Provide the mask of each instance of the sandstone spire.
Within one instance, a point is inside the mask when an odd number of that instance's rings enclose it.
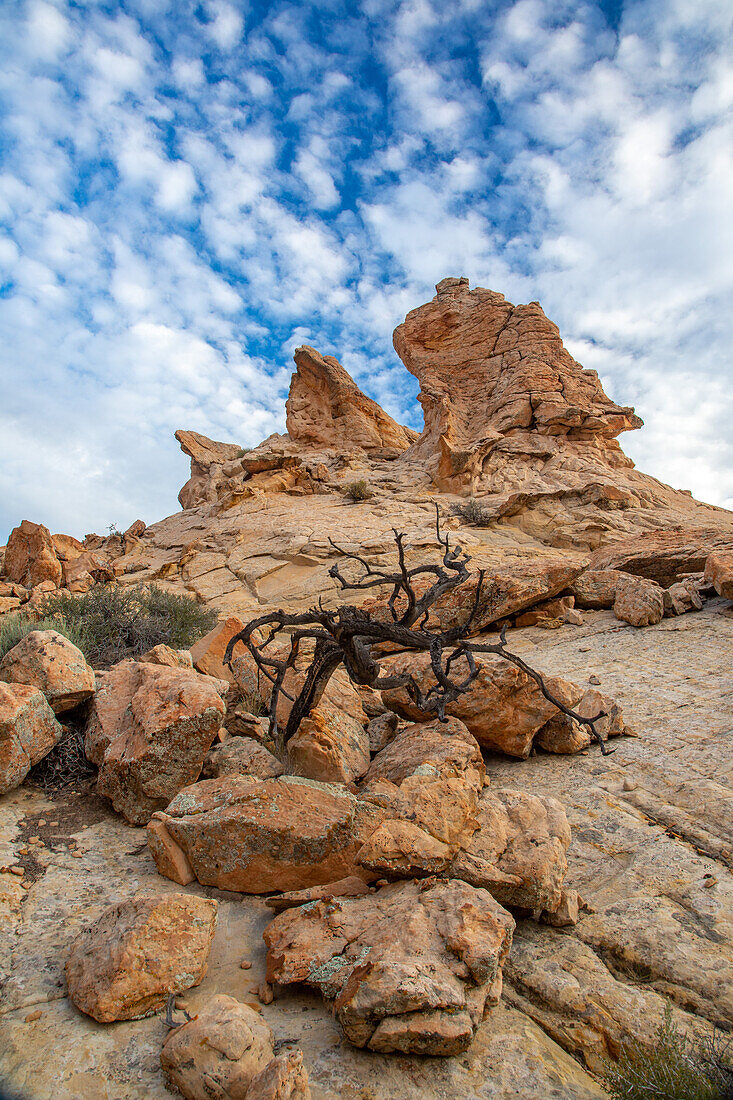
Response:
[[[515,307],[500,294],[480,287],[470,289],[467,279],[447,278],[438,283],[432,301],[410,312],[394,333],[394,345],[406,368],[419,379],[426,426],[416,449],[423,457],[432,452],[438,459],[437,482],[442,487],[455,489],[472,483],[481,473],[483,460],[505,437],[528,432],[580,442],[611,440],[621,432],[643,425],[632,409],[616,405],[605,394],[595,371],[583,369],[564,348],[557,326],[548,319],[537,302]]]
[[[288,435],[292,441],[314,448],[351,451],[358,449],[385,457],[396,456],[407,448],[419,434],[396,423],[378,404],[363,393],[337,360],[331,356],[324,356],[308,345],[296,348],[294,355],[297,371],[292,377],[290,391],[286,406]]]

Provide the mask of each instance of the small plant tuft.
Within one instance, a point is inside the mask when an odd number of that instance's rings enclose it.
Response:
[[[485,505],[473,498],[471,498],[466,504],[459,506],[456,510],[461,517],[467,522],[475,526],[482,527],[488,527],[492,521],[494,517],[490,509]]]
[[[618,1064],[609,1064],[604,1076],[604,1084],[613,1100],[733,1100],[733,1069],[728,1062],[729,1044],[722,1045],[717,1035],[706,1041],[695,1043],[675,1026],[668,1003],[653,1048],[634,1041],[623,1045]]]
[[[366,479],[362,478],[349,483],[344,489],[344,493],[353,503],[357,503],[365,501],[373,497],[373,491]]]

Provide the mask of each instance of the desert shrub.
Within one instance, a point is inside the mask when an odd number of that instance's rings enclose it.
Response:
[[[489,508],[472,498],[464,504],[459,506],[457,509],[458,514],[467,522],[480,527],[486,527],[492,522],[493,516]]]
[[[153,584],[132,586],[124,588],[116,585],[94,585],[88,592],[77,595],[61,591],[49,594],[40,605],[41,615],[64,634],[63,626],[74,632],[74,640],[94,667],[105,668],[125,658],[139,656],[157,644],[164,643],[174,648],[187,648],[216,625],[217,612],[199,604],[190,596],[168,592]]]
[[[367,480],[362,478],[349,483],[344,490],[344,494],[354,503],[362,502],[368,500],[373,496],[373,492]]]
[[[634,1042],[624,1044],[618,1063],[609,1066],[604,1076],[605,1086],[613,1100],[733,1100],[733,1070],[725,1063],[729,1049],[714,1038],[703,1043],[695,1043],[677,1029],[667,1005],[664,1020],[658,1031],[653,1048]]]
[[[47,630],[52,629],[62,634],[80,648],[81,635],[75,627],[59,617],[45,617],[38,619],[32,617],[23,611],[11,615],[7,615],[0,619],[0,659],[30,632],[37,630]]]

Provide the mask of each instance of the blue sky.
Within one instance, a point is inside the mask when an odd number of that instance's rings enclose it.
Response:
[[[0,542],[23,517],[75,535],[169,515],[188,468],[171,435],[178,426],[251,446],[283,426],[293,347],[305,341],[340,359],[365,390],[403,422],[422,427],[415,386],[391,347],[391,329],[447,275],[464,275],[519,302],[539,299],[578,360],[599,372],[612,398],[636,406],[647,427],[621,440],[640,468],[704,499],[733,507],[733,309],[733,11],[728,0],[604,0],[570,3],[558,0],[313,0],[309,2],[5,0],[0,7],[0,374]]]

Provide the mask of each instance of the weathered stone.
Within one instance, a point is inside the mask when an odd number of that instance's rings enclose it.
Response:
[[[76,1007],[99,1022],[136,1019],[153,1014],[163,1008],[169,995],[179,993],[200,983],[205,974],[217,919],[217,901],[183,894],[169,894],[127,900],[106,910],[76,938],[66,965],[66,975],[69,995]]]
[[[455,880],[427,882],[395,883],[363,898],[320,901],[279,914],[265,931],[268,981],[284,984],[303,982],[318,987],[332,1008],[350,1043],[376,1051],[445,1055],[457,1054],[468,1047],[488,1005],[498,1003],[502,965],[511,944],[514,922],[488,892]]]
[[[184,452],[191,460],[191,477],[179,494],[179,501],[183,508],[193,508],[202,503],[212,503],[217,501],[216,482],[224,464],[238,456],[242,451],[239,445],[215,442],[196,432],[177,430],[175,436]]]
[[[449,871],[453,876],[488,890],[503,906],[528,910],[538,913],[543,910],[554,912],[561,906],[564,879],[567,872],[567,851],[572,837],[563,806],[553,798],[541,797],[515,790],[486,788],[479,799],[478,816],[479,826],[465,849],[457,855]]]
[[[314,901],[336,897],[359,897],[369,893],[371,888],[362,878],[355,876],[348,876],[337,881],[323,885],[274,895],[266,899],[265,904],[276,913]]]
[[[193,669],[193,664],[190,651],[183,649],[177,651],[162,643],[157,645],[142,655],[139,659],[141,663],[155,664],[174,668]]]
[[[714,552],[708,555],[705,562],[704,577],[705,581],[713,585],[718,594],[728,599],[733,599],[733,550]]]
[[[224,742],[211,748],[205,758],[201,775],[203,779],[234,775],[250,776],[260,779],[274,778],[283,774],[285,769],[280,760],[264,746],[252,738],[238,736],[229,738]]]
[[[221,696],[226,693],[227,684],[186,669],[126,660],[98,676],[97,689],[86,730],[85,748],[88,758],[100,768],[96,787],[132,824],[145,824],[155,810],[164,808],[178,791],[195,781],[200,774],[204,758],[222,723],[225,707]]]
[[[644,578],[627,574],[618,580],[613,610],[617,618],[637,627],[653,625],[661,621],[664,614],[664,606],[663,589],[657,584]]]
[[[535,681],[520,669],[497,656],[487,655],[476,660],[480,672],[469,690],[446,708],[446,713],[461,719],[482,747],[498,750],[525,759],[530,753],[534,737],[546,722],[557,713],[557,708],[544,697]],[[409,670],[424,693],[435,683],[430,667],[429,655],[424,654],[411,654],[398,657],[388,662],[391,672],[400,673]],[[401,688],[383,692],[384,704],[404,717],[417,720],[430,718],[413,701],[405,690]],[[572,707],[583,695],[582,689],[558,677],[551,677],[546,680],[548,686],[565,705]],[[467,671],[465,663],[458,662],[453,666],[456,674]]]
[[[370,746],[368,734],[361,723],[344,712],[323,700],[301,723],[297,731],[287,744],[289,769],[293,774],[324,782],[349,784],[363,776],[370,765]]]
[[[341,451],[360,450],[396,455],[405,450],[419,434],[398,424],[371,399],[364,395],[338,361],[331,356],[324,356],[308,345],[296,349],[294,356],[297,370],[292,379],[287,405],[287,428],[290,439],[301,445]]]
[[[655,581],[663,587],[668,587],[677,581],[681,574],[703,571],[711,553],[726,552],[733,550],[733,533],[729,523],[724,527],[722,523],[717,527],[675,527],[669,530],[658,530],[641,532],[621,541],[616,541],[595,551],[592,556],[590,569],[616,569]]]
[[[6,547],[3,568],[4,575],[10,580],[31,588],[44,581],[50,581],[55,589],[62,581],[62,567],[56,554],[50,531],[44,526],[24,519],[20,525],[12,530]]]
[[[703,605],[703,600],[694,581],[687,579],[672,585],[663,591],[664,612],[665,616],[676,616],[692,611],[701,609]]]
[[[371,753],[376,754],[384,748],[394,739],[399,723],[399,716],[392,711],[386,711],[372,718],[367,727],[367,733]]]
[[[31,768],[50,752],[63,736],[63,730],[42,692],[32,685],[0,683],[0,795],[20,785]]]
[[[515,627],[521,627],[538,626],[548,628],[558,627],[566,623],[577,625],[582,624],[582,619],[574,609],[574,596],[566,596],[552,600],[540,602],[528,611],[517,616],[515,620]]]
[[[273,1059],[273,1037],[271,1029],[255,1010],[229,996],[220,994],[213,997],[193,1019],[169,1032],[163,1045],[160,1058],[162,1069],[171,1086],[189,1100],[247,1100],[251,1084]]]
[[[609,609],[613,607],[619,578],[625,575],[618,569],[586,569],[569,586],[571,594],[575,597],[575,607],[592,610]]]
[[[303,1055],[298,1049],[277,1054],[252,1082],[248,1090],[246,1100],[310,1100],[311,1096],[307,1073],[303,1064]]]
[[[29,684],[42,690],[55,714],[61,714],[73,709],[95,693],[95,674],[87,663],[82,652],[66,637],[54,630],[32,631],[6,653],[0,662],[0,679],[7,682]]]
[[[324,884],[349,875],[370,876],[355,863],[357,854],[382,817],[378,808],[360,800],[344,788],[289,776],[259,781],[250,777],[229,776],[201,782],[180,792],[164,813],[155,814],[150,825],[158,822],[150,850],[162,874],[174,861],[176,849],[182,850],[200,883],[251,894],[293,890]]]
[[[191,647],[191,654],[194,667],[201,673],[234,682],[234,677],[228,665],[223,664],[223,658],[230,639],[244,628],[243,620],[235,616],[231,616],[217,624],[214,628]]]

